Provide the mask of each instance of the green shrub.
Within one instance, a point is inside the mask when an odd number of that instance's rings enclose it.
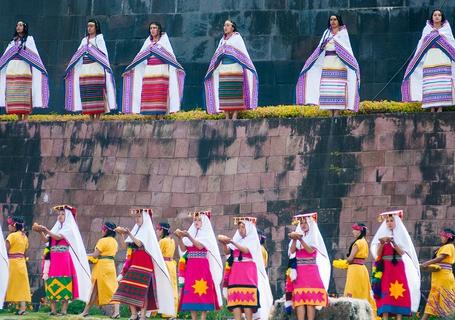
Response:
[[[318,117],[330,117],[330,112],[325,110],[321,110],[316,106],[280,105],[276,106],[265,106],[252,110],[239,111],[238,119],[255,119],[278,118],[294,118],[305,117],[309,118]],[[385,100],[383,101],[363,101],[360,105],[359,112],[344,111],[340,112],[342,116],[354,116],[357,114],[398,113],[430,112],[421,108],[421,103],[414,103],[390,101]],[[181,111],[173,114],[165,115],[162,119],[176,121],[199,120],[217,120],[224,119],[224,114],[210,115],[200,108],[195,110],[185,111]],[[62,114],[50,113],[52,114],[31,115],[28,121],[35,122],[89,121],[89,116],[77,114]],[[149,121],[157,119],[155,116],[145,115],[117,114],[108,114],[102,116],[101,121]],[[0,115],[0,121],[14,121],[18,118],[14,115]],[[445,108],[445,110],[455,111],[455,107]]]

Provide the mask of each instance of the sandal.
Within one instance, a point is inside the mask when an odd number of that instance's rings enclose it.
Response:
[[[110,318],[113,319],[120,319],[120,313],[118,313],[116,314],[111,316]]]
[[[49,314],[47,315],[51,316],[55,316],[59,315],[55,312],[49,312]]]
[[[25,315],[28,313],[24,310],[20,311],[18,311],[17,310],[16,315],[23,316],[21,315]]]
[[[132,314],[128,320],[139,320],[139,316],[137,314],[135,315],[133,316]]]

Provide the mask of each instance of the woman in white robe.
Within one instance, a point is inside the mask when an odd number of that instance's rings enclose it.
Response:
[[[15,33],[11,41],[0,59],[0,107],[5,107],[8,114],[17,114],[19,120],[26,120],[32,111],[32,108],[47,108],[49,98],[48,75],[35,44],[34,38],[28,34],[29,30],[28,24],[22,21],[17,21]]]
[[[414,56],[409,64],[405,73],[401,89],[403,101],[415,101],[422,102],[422,108],[431,108],[432,112],[441,112],[443,107],[451,106],[455,104],[455,93],[454,89],[455,73],[455,40],[449,23],[445,18],[441,10],[437,9],[432,12],[430,19],[426,24],[416,49]]]
[[[110,66],[108,53],[98,20],[89,20],[87,26],[87,36],[83,38],[78,49],[71,59],[65,71],[65,109],[72,112],[78,112],[82,111],[83,114],[88,114],[92,120],[99,119],[102,114],[116,108],[115,84],[113,72]]]
[[[300,73],[296,89],[296,102],[300,105],[319,105],[320,109],[331,110],[332,116],[337,116],[341,110],[349,110],[357,112],[359,107],[360,69],[352,50],[347,29],[339,15],[331,15],[328,24],[328,28],[324,33],[317,48],[308,59]]]
[[[227,120],[231,115],[232,119],[236,119],[238,111],[255,109],[258,104],[258,78],[256,70],[246,48],[243,38],[237,31],[236,23],[231,20],[226,20],[224,26],[224,35],[221,39],[215,53],[210,62],[209,68],[204,79],[206,109],[209,114],[225,113]]]
[[[124,113],[163,115],[169,113],[174,113],[180,110],[183,93],[185,74],[183,67],[177,61],[167,34],[162,31],[161,23],[156,22],[152,22],[149,27],[150,31],[150,36],[145,40],[141,49],[129,66],[125,70],[123,76],[123,101],[122,105]]]

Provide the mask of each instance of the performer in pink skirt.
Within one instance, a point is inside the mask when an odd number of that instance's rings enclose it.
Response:
[[[307,213],[294,216],[293,223],[297,224],[295,231],[289,234],[290,240],[289,249],[290,269],[287,284],[287,300],[292,301],[292,305],[295,310],[297,319],[304,320],[306,315],[307,320],[315,320],[315,307],[323,307],[327,305],[328,301],[328,296],[327,292],[329,284],[331,267],[326,248],[317,224],[317,213]]]
[[[219,310],[222,305],[222,299],[220,287],[222,276],[223,267],[219,250],[213,229],[210,220],[211,211],[193,212],[193,222],[190,228],[186,231],[182,231],[178,229],[175,232],[178,238],[178,242],[181,258],[179,264],[179,282],[183,284],[180,303],[179,307],[180,311],[190,311],[193,320],[197,320],[197,312],[200,311],[202,320],[206,319],[207,311]]]
[[[420,299],[420,271],[418,259],[414,246],[405,226],[402,221],[403,214],[402,210],[381,213],[379,218],[383,221],[372,241],[371,248],[371,252],[376,261],[376,268],[383,272],[380,281],[380,291],[374,289],[378,315],[385,319],[389,319],[389,316],[395,315],[397,320],[401,320],[403,316],[409,316],[418,310]]]
[[[50,238],[50,261],[48,274],[45,282],[46,286],[46,297],[50,301],[51,309],[50,315],[58,315],[56,309],[56,301],[62,301],[61,315],[66,315],[69,301],[78,299],[88,303],[91,291],[91,274],[85,247],[75,219],[76,215],[76,208],[65,205],[53,207],[58,214],[57,222],[51,230],[43,226],[34,226],[34,230],[40,232],[43,241],[47,242]]]
[[[238,217],[233,220],[238,229],[236,233],[232,239],[223,235],[218,238],[223,247],[225,254],[229,256],[226,266],[224,278],[224,286],[227,291],[227,307],[233,313],[236,320],[242,319],[242,313],[244,313],[247,320],[253,320],[254,313],[258,313],[256,319],[269,319],[271,308],[273,304],[273,298],[269,283],[269,279],[265,269],[262,254],[261,246],[256,228],[256,218],[252,217]]]

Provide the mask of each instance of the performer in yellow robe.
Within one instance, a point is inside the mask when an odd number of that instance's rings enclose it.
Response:
[[[422,320],[428,319],[430,315],[442,317],[451,315],[453,311],[453,300],[451,305],[450,301],[455,295],[455,278],[452,269],[452,267],[455,262],[455,231],[451,229],[447,228],[440,232],[441,246],[435,253],[434,258],[422,264],[423,267],[427,267],[436,263],[441,269],[432,273],[431,280],[431,288]]]
[[[347,254],[348,258],[347,259],[349,264],[347,272],[346,284],[345,285],[344,296],[366,300],[370,303],[372,308],[374,317],[377,315],[377,309],[375,301],[372,295],[372,292],[369,274],[364,262],[368,258],[369,252],[368,244],[365,238],[367,231],[367,227],[361,223],[357,223],[352,226],[352,232],[356,240],[351,245]]]
[[[172,284],[174,293],[174,300],[177,311],[178,308],[178,297],[177,274],[177,265],[174,257],[176,246],[175,242],[170,236],[170,225],[167,223],[160,223],[156,230],[157,237],[160,238],[159,243],[160,248],[167,267],[168,269]],[[171,316],[162,315],[164,316],[162,317],[171,318]]]
[[[102,228],[102,233],[103,237],[97,242],[94,253],[89,257],[89,261],[93,263],[94,265],[92,272],[92,289],[91,298],[81,315],[84,316],[88,315],[90,309],[94,304],[99,305],[107,305],[111,303],[112,297],[117,290],[118,286],[115,262],[115,256],[118,250],[118,244],[115,238],[116,233],[115,231],[116,225],[110,222],[106,222]],[[114,304],[114,311],[111,318],[115,319],[120,318],[119,304]]]
[[[17,313],[19,315],[24,315],[26,312],[26,303],[31,301],[31,295],[25,255],[29,245],[28,239],[23,231],[24,227],[24,221],[19,218],[8,218],[8,229],[10,233],[6,239],[6,245],[9,261],[9,279],[5,301],[10,302],[20,303],[20,307]]]

